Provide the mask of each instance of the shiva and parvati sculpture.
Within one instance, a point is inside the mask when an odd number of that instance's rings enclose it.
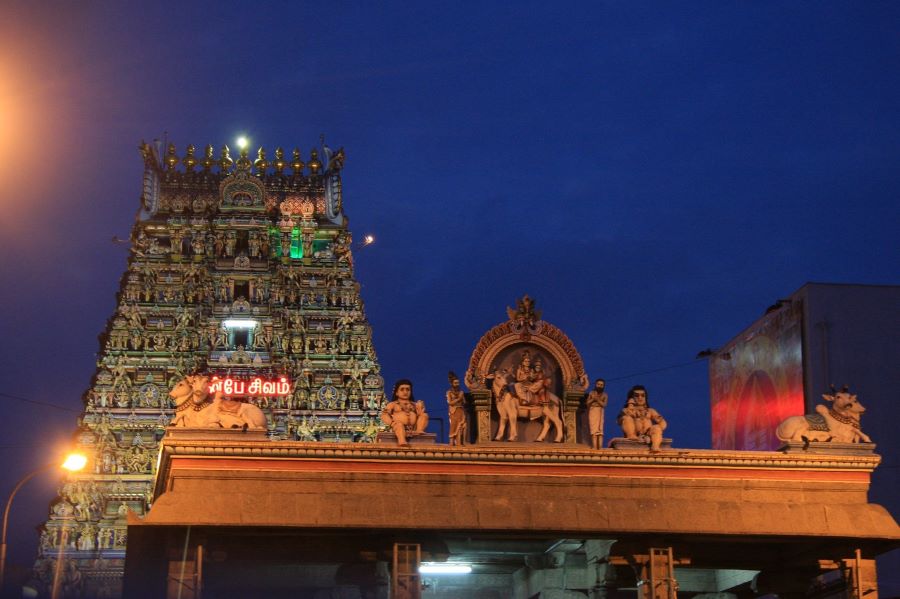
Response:
[[[533,300],[527,295],[517,301],[516,308],[507,308],[508,320],[492,328],[481,337],[470,359],[465,381],[473,399],[476,417],[477,441],[483,443],[502,440],[526,442],[576,442],[576,416],[588,385],[581,357],[569,338],[558,328],[542,320]]]
[[[871,443],[871,439],[861,431],[860,417],[866,410],[858,401],[857,395],[849,393],[849,389],[846,385],[838,392],[833,385],[830,394],[823,394],[822,398],[831,405],[819,405],[815,407],[816,413],[790,417],[781,422],[776,430],[776,437],[783,442],[802,442],[805,449],[812,442],[859,443]]]
[[[262,410],[253,404],[224,397],[221,390],[217,390],[214,396],[210,397],[210,380],[207,375],[188,375],[176,383],[169,394],[175,404],[175,414],[169,426],[195,428],[254,429],[266,429],[267,425],[266,417]]]

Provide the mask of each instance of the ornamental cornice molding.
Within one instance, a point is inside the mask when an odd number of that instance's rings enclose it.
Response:
[[[608,465],[688,467],[746,469],[852,470],[872,472],[882,459],[876,454],[852,455],[819,454],[799,455],[776,452],[697,450],[669,450],[654,454],[616,450],[595,450],[560,447],[549,449],[504,445],[482,447],[414,446],[402,449],[392,445],[372,445],[365,447],[350,443],[324,444],[312,442],[249,441],[242,443],[202,440],[194,441],[183,439],[178,441],[164,440],[162,450],[166,458],[176,457],[283,458],[287,459],[412,461],[470,463]]]

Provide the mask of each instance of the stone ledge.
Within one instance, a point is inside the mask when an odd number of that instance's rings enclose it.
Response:
[[[849,456],[869,456],[873,455],[877,444],[871,443],[850,443],[828,442],[812,442],[806,443],[798,441],[791,441],[783,444],[777,451],[788,454],[836,455]]]
[[[227,442],[258,441],[267,441],[267,430],[261,429],[246,430],[238,429],[212,428],[170,427],[166,429],[165,439],[184,439]]]
[[[650,440],[645,441],[640,439],[631,439],[623,437],[616,437],[609,441],[609,447],[617,451],[626,450],[644,452],[650,452]],[[672,450],[672,438],[663,438],[661,444],[661,450]]]
[[[419,433],[417,434],[409,434],[406,439],[410,445],[436,445],[436,434],[432,433]],[[376,438],[376,443],[383,444],[387,444],[397,446],[399,445],[397,437],[395,433],[391,431],[382,431],[377,433]]]

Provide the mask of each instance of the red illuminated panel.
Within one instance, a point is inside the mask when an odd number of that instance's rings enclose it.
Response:
[[[804,413],[804,405],[801,320],[803,311],[797,302],[764,317],[740,337],[718,351],[710,360],[710,379],[712,410],[712,445],[713,449],[770,450],[777,449],[780,443],[775,436],[776,427],[786,417]]]

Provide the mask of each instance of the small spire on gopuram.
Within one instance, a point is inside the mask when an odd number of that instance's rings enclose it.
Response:
[[[169,143],[167,147],[167,151],[164,160],[168,170],[174,170],[179,161],[179,159],[176,153],[176,148],[174,143]]]
[[[208,144],[205,148],[205,152],[204,157],[202,164],[204,171],[207,172],[211,170],[211,169],[216,163],[214,156],[214,148],[212,144]]]
[[[194,154],[195,152],[195,147],[193,144],[189,144],[186,149],[186,153],[182,161],[186,172],[192,172],[194,168],[197,163],[197,160]]]
[[[247,147],[245,146],[240,149],[239,157],[236,163],[237,170],[242,171],[249,171],[253,163],[249,160]]]
[[[257,175],[261,176],[265,175],[266,170],[270,164],[266,159],[266,155],[265,150],[262,146],[257,150],[258,157],[254,162],[254,166],[256,170]]]
[[[223,144],[221,150],[219,163],[221,172],[225,173],[229,172],[233,164],[233,161],[230,156],[229,151],[227,144]]]
[[[310,160],[308,164],[311,174],[318,174],[318,173],[322,166],[318,159],[318,154],[317,149],[313,148],[310,155]]]
[[[300,150],[294,147],[292,154],[292,158],[291,167],[294,175],[297,176],[301,175],[305,165],[301,158]]]
[[[277,147],[275,151],[275,159],[272,164],[274,168],[277,175],[281,175],[286,165],[284,158],[284,151],[282,147]]]

